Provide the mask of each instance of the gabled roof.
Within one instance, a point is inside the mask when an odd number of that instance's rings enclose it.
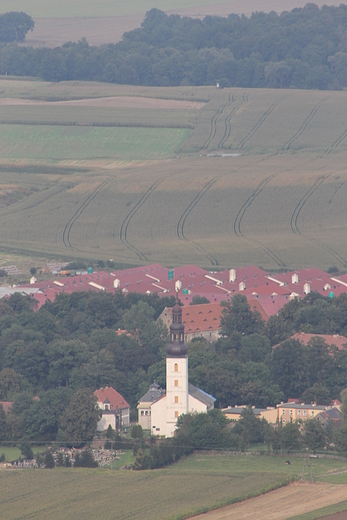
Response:
[[[185,333],[188,334],[196,332],[215,331],[220,329],[220,321],[222,312],[222,308],[219,303],[213,303],[211,304],[206,304],[190,305],[182,307],[182,321],[185,326]],[[167,308],[168,312],[172,315],[172,308]]]
[[[200,389],[189,383],[188,384],[188,391],[189,395],[198,400],[204,404],[209,408],[211,408],[216,400],[214,397]],[[152,405],[165,397],[166,397],[166,390],[161,389],[163,393],[159,396],[157,400],[152,402]],[[145,402],[142,397],[139,402]]]
[[[150,387],[148,391],[139,399],[139,403],[152,403],[158,400],[161,396],[165,395],[165,390],[163,390],[160,386],[155,383],[153,383]]]
[[[319,338],[324,340],[326,344],[330,346],[335,345],[341,351],[347,344],[347,338],[343,336],[337,334],[333,335],[313,334],[308,334],[300,332],[293,335],[290,339],[297,340],[304,345],[307,345],[311,339],[315,338]]]
[[[326,413],[330,419],[337,420],[338,420],[342,419],[343,415],[337,408],[331,408],[327,410],[323,413]]]
[[[213,406],[216,399],[202,390],[189,383],[188,382],[188,387],[189,395],[190,395],[204,404],[209,408],[209,407]]]
[[[111,411],[112,410],[130,408],[130,406],[121,394],[117,392],[114,388],[110,387],[105,387],[94,392],[97,398],[98,402],[101,402],[102,404],[107,403],[107,399],[109,402]]]

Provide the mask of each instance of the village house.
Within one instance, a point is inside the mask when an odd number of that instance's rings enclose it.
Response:
[[[278,415],[278,420],[284,424],[288,422],[292,422],[300,420],[303,421],[314,418],[323,411],[327,410],[327,406],[323,405],[318,405],[315,403],[310,404],[300,403],[282,403],[277,405]]]
[[[113,430],[117,430],[123,427],[126,427],[130,425],[130,406],[121,394],[117,392],[114,388],[107,386],[95,391],[94,393],[97,398],[97,403],[100,410],[102,410],[102,416],[97,425],[97,431],[101,432],[107,430],[110,424]]]
[[[252,406],[253,413],[257,418],[261,419],[265,418],[268,423],[273,424],[277,423],[278,413],[276,407],[259,408]],[[226,418],[233,421],[238,421],[242,416],[242,412],[247,408],[247,404],[233,407],[230,406],[226,408],[222,409],[222,411]]]

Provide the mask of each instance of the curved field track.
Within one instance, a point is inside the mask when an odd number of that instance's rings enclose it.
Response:
[[[346,499],[347,493],[347,486],[322,483],[308,484],[310,483],[296,483],[254,498],[201,515],[195,516],[193,520],[254,520],[285,520],[299,514],[307,513],[323,507],[341,502]]]

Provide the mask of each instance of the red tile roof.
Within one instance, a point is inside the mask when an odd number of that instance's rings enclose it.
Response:
[[[97,397],[98,401],[104,404],[107,399],[108,399],[110,405],[110,409],[112,410],[130,408],[130,406],[120,393],[115,390],[114,388],[110,387],[106,387],[95,391],[94,393]]]
[[[2,406],[4,410],[5,414],[7,414],[11,408],[13,403],[12,402],[0,401],[0,406]]]
[[[307,345],[312,338],[319,338],[324,340],[326,344],[330,346],[335,345],[340,350],[347,348],[347,338],[343,336],[336,335],[308,334],[300,332],[293,335],[290,339],[299,340],[303,345]]]

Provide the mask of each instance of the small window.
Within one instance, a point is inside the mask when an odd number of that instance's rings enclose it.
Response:
[[[174,386],[177,387],[178,387],[178,380],[175,380],[174,382]]]
[[[105,410],[108,410],[109,409],[108,405],[105,405]]]
[[[314,411],[312,410],[311,412],[311,416],[314,416]]]
[[[148,411],[145,411],[145,415],[147,416],[148,415]]]
[[[178,403],[178,396],[175,396],[175,403]]]
[[[144,415],[144,411],[142,409],[141,414],[142,417]]]
[[[301,414],[301,410],[297,410],[299,411],[297,412],[299,417]]]
[[[174,371],[177,372],[178,372],[178,365],[176,362],[174,366]]]
[[[293,411],[291,409],[290,411],[290,416],[294,415],[293,414]]]
[[[306,416],[306,410],[304,410],[303,413],[304,416]]]
[[[179,414],[179,412],[177,411],[175,411],[175,418],[178,418]]]
[[[282,410],[282,415],[285,415],[285,409]]]
[[[148,413],[149,417],[151,415],[151,411],[149,411]]]

